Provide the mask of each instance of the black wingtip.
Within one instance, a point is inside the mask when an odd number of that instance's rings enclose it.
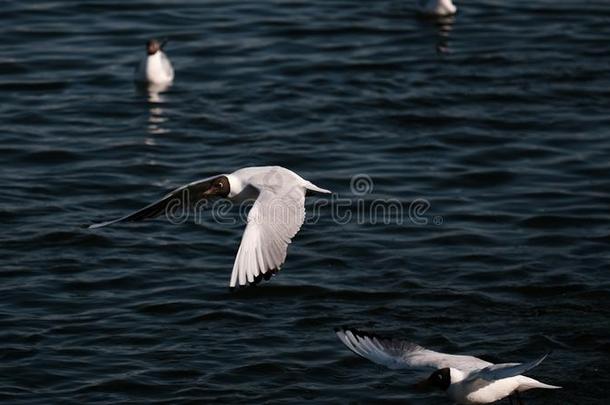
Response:
[[[230,293],[234,293],[237,294],[246,290],[257,287],[257,285],[255,284],[250,283],[250,284],[241,285],[237,285],[229,288]]]
[[[266,273],[262,273],[256,276],[252,282],[247,285],[249,286],[256,286],[264,280],[267,281],[269,280],[279,272],[279,269],[275,268],[277,269],[272,269],[267,271]]]
[[[543,362],[548,357],[552,354],[553,350],[550,350],[546,352],[541,358],[539,363]]]
[[[550,351],[549,351],[542,356],[528,363],[524,363],[526,366],[528,371],[536,367],[542,363],[551,353]]]
[[[237,285],[229,288],[231,292],[251,287],[257,287],[263,280],[266,281],[270,280],[274,276],[281,270],[277,268],[275,269],[269,270],[265,273],[262,273],[255,277],[252,282],[248,282],[247,284],[241,285]]]

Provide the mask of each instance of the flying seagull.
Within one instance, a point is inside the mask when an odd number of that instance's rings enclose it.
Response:
[[[147,41],[146,48],[147,55],[140,62],[136,69],[134,78],[136,82],[154,84],[160,85],[165,84],[170,84],[174,78],[174,71],[171,63],[166,55],[163,51],[163,47],[166,45],[167,41],[160,42],[154,39]]]
[[[509,396],[510,403],[524,404],[518,393],[535,388],[557,389],[562,387],[545,384],[531,378],[521,375],[537,366],[546,358],[548,354],[534,361],[526,363],[512,363],[494,364],[472,356],[445,354],[426,349],[416,344],[396,339],[386,338],[352,328],[337,328],[335,331],[340,340],[352,351],[362,357],[391,369],[416,369],[433,371],[428,378],[415,386],[419,388],[437,388],[445,391],[450,399],[459,404],[470,405],[492,403]]]
[[[254,197],[257,198],[248,215],[246,227],[235,260],[229,285],[231,288],[259,283],[263,278],[267,280],[278,271],[285,260],[288,246],[303,224],[305,217],[304,201],[307,190],[322,193],[330,193],[330,191],[316,186],[288,169],[276,166],[242,168],[230,174],[223,174],[192,182],[174,190],[159,200],[133,213],[114,220],[90,225],[89,228],[94,229],[120,222],[139,221],[165,214],[170,220],[172,212],[177,206],[192,205],[218,196],[237,202]]]

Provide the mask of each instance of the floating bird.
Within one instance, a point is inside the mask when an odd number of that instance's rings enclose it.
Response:
[[[440,17],[452,15],[456,13],[457,9],[451,0],[418,0],[417,8],[419,13],[428,16]]]
[[[135,81],[144,83],[155,84],[168,84],[172,82],[174,78],[174,71],[171,63],[163,51],[163,47],[167,44],[166,40],[161,43],[154,39],[148,41],[146,46],[147,56],[142,59],[135,72]]]
[[[527,363],[512,363],[494,364],[472,356],[445,354],[426,349],[413,343],[382,337],[350,328],[339,328],[335,330],[340,340],[352,351],[362,357],[392,369],[409,368],[435,370],[427,379],[415,385],[419,388],[438,388],[444,390],[453,402],[467,405],[492,403],[508,396],[512,405],[514,400],[521,404],[520,392],[535,388],[557,389],[561,387],[545,384],[521,374],[537,366],[546,358],[548,354],[534,361]]]
[[[177,208],[188,206],[196,206],[200,202],[204,202],[214,197],[224,197],[235,202],[242,202],[251,198],[257,198],[248,215],[247,222],[234,264],[230,281],[230,288],[259,283],[263,278],[267,280],[278,271],[285,260],[288,246],[303,224],[305,217],[304,201],[307,190],[322,193],[330,193],[330,191],[318,187],[288,169],[277,166],[243,168],[232,173],[215,176],[193,182],[176,189],[157,201],[133,213],[115,220],[90,225],[89,228],[99,228],[119,222],[139,221],[165,214],[170,221]]]

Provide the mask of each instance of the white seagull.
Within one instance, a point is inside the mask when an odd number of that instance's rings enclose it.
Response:
[[[472,356],[445,354],[426,349],[416,344],[395,339],[385,338],[351,328],[338,328],[335,332],[341,341],[352,351],[362,357],[392,369],[406,368],[428,370],[436,370],[425,380],[415,386],[419,388],[438,388],[445,391],[450,399],[459,404],[488,404],[502,399],[508,396],[511,404],[515,401],[522,405],[519,393],[534,388],[558,389],[562,387],[545,384],[521,374],[539,365],[548,355],[528,363],[512,363],[494,364]]]
[[[278,271],[285,260],[288,246],[303,224],[305,216],[304,200],[307,190],[322,193],[330,193],[330,191],[318,187],[288,169],[277,166],[243,168],[232,173],[215,176],[193,182],[176,189],[157,201],[136,212],[114,220],[90,225],[89,228],[98,228],[119,222],[138,221],[164,214],[170,221],[177,208],[193,206],[214,197],[224,197],[236,203],[251,198],[257,198],[248,215],[247,224],[235,260],[229,286],[233,287],[259,283],[263,278],[267,280]]]
[[[152,39],[147,42],[146,48],[147,54],[141,61],[137,67],[134,78],[136,82],[155,84],[159,85],[166,84],[170,84],[174,78],[174,71],[171,63],[166,55],[163,51],[163,48],[167,41],[161,43],[154,39]]]
[[[420,13],[428,16],[443,17],[455,14],[457,10],[456,6],[453,4],[452,0],[418,0],[417,8]]]

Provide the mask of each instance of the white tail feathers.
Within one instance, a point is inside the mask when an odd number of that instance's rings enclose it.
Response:
[[[560,389],[563,387],[546,384],[529,377],[524,376],[520,376],[519,386],[517,390],[521,392],[527,390],[536,388],[547,389]]]
[[[321,188],[316,186],[312,183],[308,181],[305,181],[304,186],[308,189],[316,192],[330,194],[331,192],[330,190],[324,189]]]

